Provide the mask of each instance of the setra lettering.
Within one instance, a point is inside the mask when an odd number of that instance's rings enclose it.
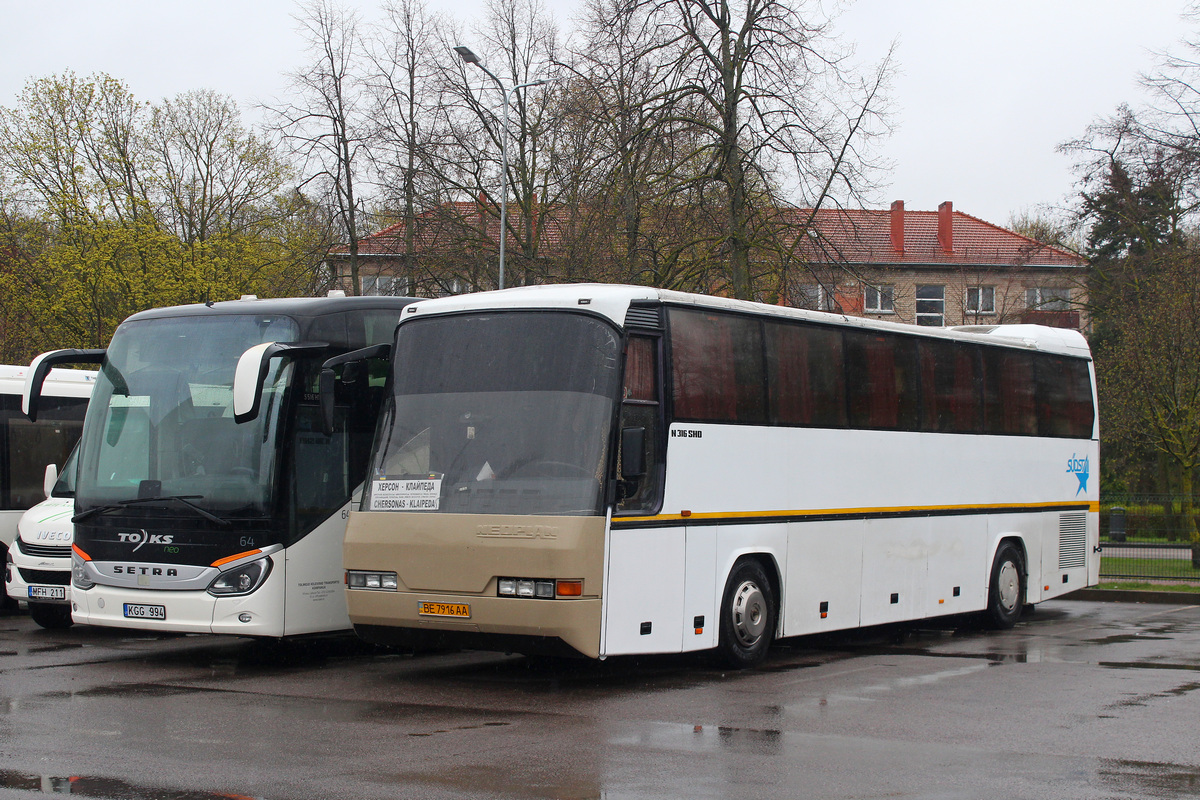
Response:
[[[168,577],[178,577],[178,570],[175,568],[155,566],[133,565],[114,565],[112,569],[114,575],[138,575]]]

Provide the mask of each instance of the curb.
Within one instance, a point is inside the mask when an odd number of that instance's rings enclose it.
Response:
[[[1107,589],[1084,588],[1063,596],[1057,599],[1105,602],[1117,602],[1185,605],[1189,606],[1200,605],[1200,593],[1187,592]]]

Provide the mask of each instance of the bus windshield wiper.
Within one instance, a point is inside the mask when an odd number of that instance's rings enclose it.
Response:
[[[72,518],[72,522],[79,522],[97,514],[109,511],[122,509],[132,505],[151,503],[157,501],[174,501],[182,504],[206,519],[224,527],[230,526],[232,522],[215,515],[191,501],[195,499],[202,499],[202,495],[164,495],[160,496],[138,498],[120,501],[114,504],[100,505],[84,511]]]

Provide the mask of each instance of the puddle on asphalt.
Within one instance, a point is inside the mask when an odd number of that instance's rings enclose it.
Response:
[[[27,649],[27,654],[39,654],[57,652],[68,650],[81,649],[84,645],[80,643],[58,643],[54,644],[29,646]]]
[[[121,697],[133,696],[144,697],[167,697],[197,692],[205,690],[191,687],[181,687],[158,684],[121,684],[95,687],[74,692],[71,696],[84,698]]]
[[[32,793],[70,795],[85,797],[118,800],[259,800],[243,794],[184,790],[136,785],[119,779],[76,776],[51,776],[32,774],[9,770],[0,770],[0,788],[27,791]]]
[[[1100,638],[1083,640],[1082,644],[1099,645],[1126,644],[1130,643],[1148,641],[1170,641],[1176,637],[1161,635],[1155,635],[1143,632],[1132,632],[1134,633],[1116,634],[1109,636]]]
[[[476,724],[455,726],[437,730],[418,732],[411,732],[406,735],[412,737],[426,737],[460,731],[473,730],[497,727],[505,727],[514,724],[509,722],[485,722],[480,724]]]
[[[1196,767],[1183,765],[1104,759],[1097,774],[1102,783],[1120,796],[1146,795],[1160,797],[1194,796],[1200,788],[1200,771]]]
[[[1149,669],[1176,671],[1200,671],[1200,664],[1185,664],[1147,661],[1143,662],[1109,662],[1101,661],[1096,664],[1104,668],[1122,670]]]

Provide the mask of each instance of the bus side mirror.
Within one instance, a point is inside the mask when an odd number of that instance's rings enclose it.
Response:
[[[46,498],[49,499],[52,495],[53,489],[58,479],[58,472],[56,464],[48,464],[45,469],[43,488]]]
[[[312,342],[289,343],[267,342],[252,347],[245,351],[238,360],[233,385],[233,409],[235,422],[240,424],[255,419],[258,414],[263,392],[263,385],[268,371],[270,359],[278,357],[292,357],[320,352],[328,347],[327,343]]]
[[[626,480],[630,480],[642,477],[646,474],[644,453],[646,429],[642,427],[628,427],[621,430],[621,477]]]
[[[58,364],[101,364],[107,349],[64,349],[40,354],[32,362],[27,373],[22,393],[22,411],[32,422],[37,420],[39,402],[43,385],[52,367]]]
[[[357,368],[365,361],[375,358],[389,359],[391,351],[391,343],[385,343],[370,346],[336,356],[325,361],[322,365],[319,381],[319,397],[323,432],[328,436],[333,435],[336,379],[335,367],[347,364],[346,369]]]

